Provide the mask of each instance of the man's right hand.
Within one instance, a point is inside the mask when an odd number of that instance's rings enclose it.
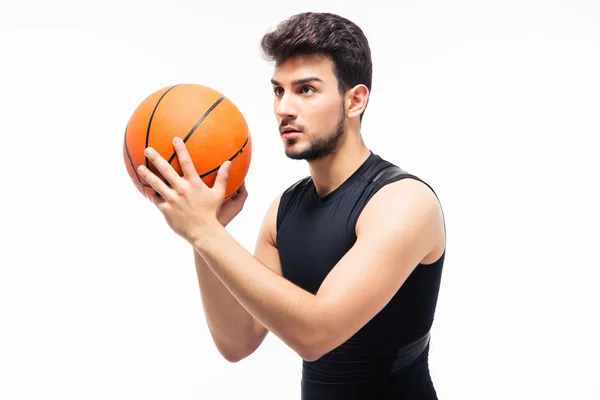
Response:
[[[220,208],[217,218],[218,220],[224,227],[228,225],[242,209],[248,195],[245,185],[245,180],[236,193],[229,198],[226,202],[224,202]]]

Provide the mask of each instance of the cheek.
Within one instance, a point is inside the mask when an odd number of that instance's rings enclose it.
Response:
[[[306,123],[310,126],[311,130],[315,131],[319,131],[333,127],[337,125],[340,115],[342,105],[338,102],[332,102],[331,100],[325,101],[324,99],[320,99],[307,107],[306,108],[304,115]]]

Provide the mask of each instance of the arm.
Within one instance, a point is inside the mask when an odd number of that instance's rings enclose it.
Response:
[[[194,258],[203,307],[209,329],[216,346],[225,359],[231,362],[240,361],[254,352],[264,340],[268,332],[237,300],[210,269],[198,251],[194,249]],[[274,234],[277,211],[280,196],[271,205],[266,214],[258,236],[254,257],[277,275],[282,275],[278,251],[274,245]]]
[[[214,226],[192,242],[214,273],[237,300],[260,324],[280,338],[304,359],[312,361],[342,344],[378,313],[393,296],[413,270],[428,254],[438,249],[443,225],[441,213],[437,199],[430,189],[418,181],[407,179],[383,187],[367,204],[357,224],[357,242],[328,275],[316,295],[311,294],[278,275],[250,254],[231,237],[222,227]]]
[[[224,202],[227,184],[227,179],[231,161],[227,161],[221,165],[211,189],[201,179],[181,137],[174,137],[173,144],[183,173],[183,177],[160,154],[150,147],[145,149],[145,155],[156,167],[167,182],[160,178],[143,164],[138,166],[138,172],[155,190],[159,196],[155,196],[152,200],[164,217],[170,228],[193,245],[198,235],[210,234],[207,229],[217,227],[220,233],[227,233],[224,227],[241,209],[247,194],[243,183],[235,199]],[[226,289],[230,289],[208,272],[206,255],[195,249],[195,260],[199,284],[201,288],[203,305],[210,331],[219,350],[227,360],[237,361],[255,350],[265,337],[267,331],[248,312],[247,304],[236,302],[239,298],[229,295]],[[277,250],[271,246],[278,200],[271,207],[261,230],[257,247],[257,257],[249,257],[281,279],[281,269]],[[231,249],[225,247],[221,249],[226,253]]]
[[[445,235],[441,210],[434,193],[424,184],[414,179],[405,179],[380,189],[369,202],[361,214],[356,227],[357,239],[355,244],[327,276],[316,295],[303,290],[276,273],[250,254],[229,235],[217,217],[225,196],[230,161],[225,162],[220,168],[212,188],[207,187],[200,178],[181,138],[174,138],[174,144],[184,175],[180,176],[167,161],[151,148],[146,148],[146,155],[169,182],[170,186],[143,165],[138,166],[139,174],[161,195],[155,202],[171,229],[190,243],[233,296],[261,325],[278,336],[304,359],[314,360],[344,342],[381,310],[419,263],[445,246]]]

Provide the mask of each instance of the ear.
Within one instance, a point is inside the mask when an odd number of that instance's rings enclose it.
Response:
[[[361,84],[354,87],[347,92],[346,97],[346,114],[347,118],[351,119],[356,118],[360,118],[360,116],[366,107],[368,102],[369,94],[369,89],[365,85]]]

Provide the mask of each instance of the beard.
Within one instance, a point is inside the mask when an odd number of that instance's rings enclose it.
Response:
[[[295,160],[301,160],[312,161],[320,159],[334,153],[337,149],[345,131],[345,124],[344,113],[342,109],[336,127],[325,135],[319,135],[314,139],[310,139],[308,148],[298,151],[293,151],[292,146],[298,141],[295,139],[289,140],[289,146],[286,150],[285,153],[288,158]]]

